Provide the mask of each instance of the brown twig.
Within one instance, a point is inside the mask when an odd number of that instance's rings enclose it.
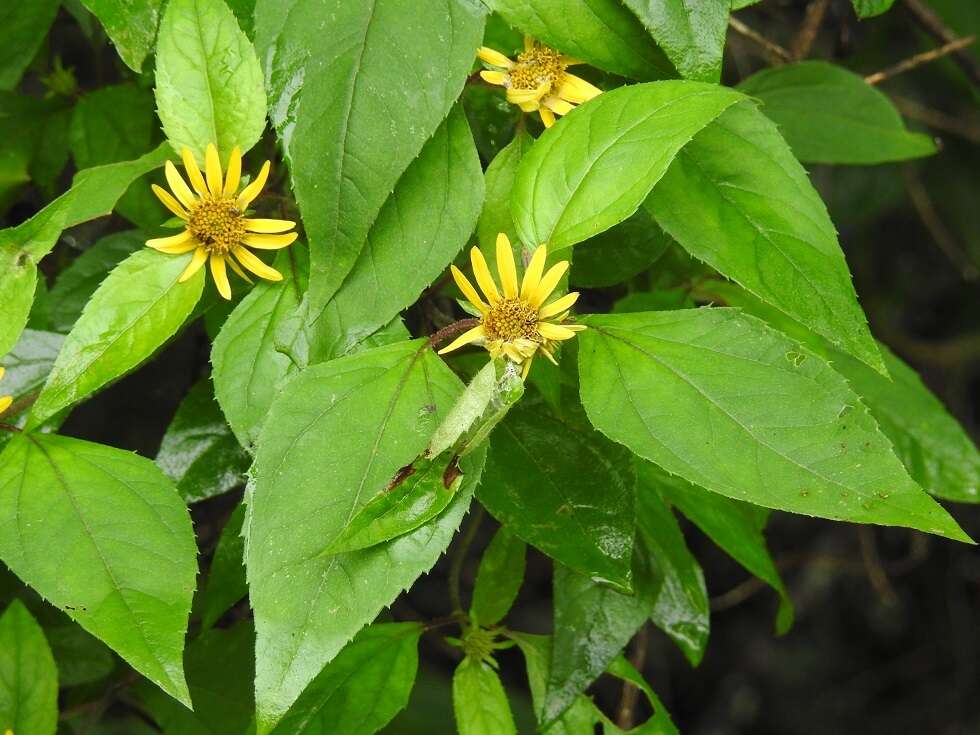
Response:
[[[908,195],[923,224],[931,235],[934,241],[953,266],[959,270],[962,278],[967,281],[976,281],[980,273],[976,266],[961,250],[955,237],[943,221],[935,207],[929,194],[912,165],[906,165],[903,169],[904,178]]]
[[[793,60],[792,54],[780,45],[772,41],[746,25],[732,16],[729,20],[729,25],[735,32],[765,49],[771,54],[775,61],[784,62],[788,62]]]
[[[921,28],[944,44],[950,43],[957,40],[957,35],[946,26],[938,15],[920,0],[904,0],[902,4]],[[980,86],[980,61],[969,52],[962,48],[954,52],[953,59],[960,66],[967,76],[975,85]]]
[[[806,58],[809,54],[829,6],[829,0],[813,0],[807,7],[804,21],[791,46],[790,50],[793,60],[799,61]]]
[[[480,325],[480,320],[476,318],[469,318],[460,320],[440,329],[429,337],[429,346],[433,347],[446,340],[457,336],[467,330]]]
[[[976,38],[973,34],[947,43],[937,48],[917,54],[881,71],[866,76],[865,81],[869,84],[874,85],[888,79],[956,52],[974,43]]]
[[[882,564],[878,550],[873,528],[869,526],[861,526],[857,529],[864,568],[872,586],[886,606],[894,606],[897,601],[897,596],[894,589]]]
[[[631,682],[624,680],[620,702],[617,713],[617,726],[626,731],[633,729],[635,722],[636,706],[639,696],[639,688]],[[644,623],[633,638],[629,660],[634,669],[642,675],[647,653],[649,634],[649,623]]]
[[[954,116],[926,106],[916,101],[906,98],[891,94],[892,101],[902,114],[910,119],[920,122],[938,131],[951,134],[976,144],[980,144],[980,124]]]

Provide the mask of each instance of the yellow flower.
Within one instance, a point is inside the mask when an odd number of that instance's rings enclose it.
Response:
[[[206,181],[189,149],[182,150],[183,164],[194,191],[189,188],[171,161],[165,164],[166,177],[173,194],[154,184],[153,191],[167,208],[186,223],[186,229],[178,235],[148,240],[148,246],[168,254],[180,254],[194,251],[192,260],[179,279],[185,281],[194,275],[207,260],[219,292],[226,300],[232,297],[226,270],[226,265],[245,280],[251,282],[239,264],[259,277],[274,281],[282,280],[282,275],[259,259],[247,247],[270,250],[287,247],[296,239],[297,233],[289,232],[296,224],[290,221],[246,217],[246,210],[262,189],[269,174],[270,162],[266,161],[255,180],[238,193],[242,159],[238,146],[233,149],[228,162],[227,175],[223,177],[217,149],[210,143],[206,151],[205,163]]]
[[[482,298],[464,274],[454,265],[452,271],[455,281],[467,299],[481,314],[479,325],[466,332],[438,353],[443,354],[472,343],[483,345],[494,359],[503,355],[518,364],[523,363],[523,377],[529,372],[532,359],[539,349],[554,363],[553,351],[556,343],[572,338],[576,332],[585,329],[583,325],[563,324],[579,294],[572,292],[544,305],[569,267],[568,261],[562,261],[543,272],[548,250],[544,244],[535,250],[519,285],[513,252],[508,237],[501,232],[496,240],[496,260],[502,287],[498,290],[480,248],[471,249],[471,260],[475,277],[486,299]]]
[[[507,100],[527,112],[538,111],[545,126],[550,127],[555,123],[555,115],[565,115],[575,106],[600,94],[601,90],[588,82],[566,71],[569,66],[584,63],[539,43],[529,37],[525,37],[525,49],[514,61],[498,51],[485,47],[479,48],[477,54],[482,61],[497,69],[481,71],[481,77],[487,82],[505,87]]]
[[[9,408],[13,401],[13,397],[8,395],[6,396],[0,396],[0,414],[2,414]],[[2,379],[5,373],[5,368],[0,367],[0,379]]]

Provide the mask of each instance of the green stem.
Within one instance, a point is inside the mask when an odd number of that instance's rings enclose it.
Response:
[[[461,576],[463,564],[481,523],[485,512],[482,506],[478,505],[459,543],[454,552],[449,574],[449,593],[454,615],[460,615],[464,614],[461,600],[460,587]]]

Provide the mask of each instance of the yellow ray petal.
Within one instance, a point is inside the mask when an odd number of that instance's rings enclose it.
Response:
[[[238,146],[235,146],[230,153],[223,191],[225,197],[231,197],[237,190],[240,180],[242,160],[241,152]]]
[[[185,282],[196,274],[206,261],[208,255],[207,251],[203,246],[199,246],[195,251],[190,262],[179,278],[177,282]]]
[[[536,100],[532,100],[534,101],[516,103],[521,110],[526,113],[531,113],[537,111],[540,107],[540,103]]]
[[[596,96],[601,93],[600,89],[583,79],[571,74],[566,73],[563,82],[558,91],[558,96],[570,102],[577,104],[584,102]]]
[[[185,230],[179,234],[167,237],[150,239],[146,241],[146,245],[154,249],[170,254],[181,254],[195,249],[200,244],[195,241],[191,232],[187,230]]]
[[[549,340],[561,341],[573,338],[576,332],[565,327],[545,322],[539,322],[537,328],[542,337]]]
[[[6,369],[2,366],[0,366],[0,379],[1,381],[3,377]]]
[[[209,189],[213,197],[218,198],[222,196],[223,188],[223,180],[219,156],[216,148],[213,143],[209,143],[206,150],[205,161],[205,167],[207,183]]]
[[[507,101],[516,104],[538,102],[547,92],[551,85],[548,82],[540,84],[537,88],[532,90],[509,87],[506,95]]]
[[[485,338],[484,326],[480,325],[465,332],[447,346],[439,350],[437,354],[445,354],[468,344],[480,341]]]
[[[539,308],[553,291],[568,268],[568,261],[560,261],[551,267],[543,276],[529,302],[535,308]]]
[[[221,296],[227,300],[231,300],[231,289],[226,270],[225,255],[213,252],[210,255],[210,268],[218,291]]]
[[[571,111],[574,107],[573,105],[565,101],[554,95],[549,95],[542,100],[543,105],[553,112],[558,115],[564,115]]]
[[[523,277],[520,296],[526,300],[530,298],[537,288],[540,282],[547,256],[547,249],[545,245],[541,245],[534,252]]]
[[[492,71],[484,70],[480,72],[480,76],[488,83],[501,86],[507,86],[509,80],[509,76],[506,72],[500,71]]]
[[[572,292],[563,296],[539,310],[539,319],[546,319],[551,316],[561,313],[571,307],[577,300],[579,296],[579,292]]]
[[[517,298],[518,293],[518,284],[516,266],[510,241],[505,233],[499,233],[496,240],[496,261],[501,284],[505,297],[509,299]]]
[[[4,413],[10,406],[13,401],[13,397],[8,395],[0,397],[0,414]]]
[[[266,160],[258,175],[238,196],[238,207],[243,210],[247,208],[263,188],[268,177],[269,171],[272,163]]]
[[[273,219],[251,218],[246,218],[244,221],[245,227],[247,231],[258,233],[282,233],[295,228],[295,222],[285,220]]]
[[[555,114],[547,107],[541,106],[538,110],[540,117],[545,128],[551,128],[555,123]]]
[[[297,239],[298,233],[292,232],[285,234],[259,234],[247,233],[242,239],[242,243],[254,248],[270,250],[280,249],[289,245]]]
[[[165,163],[165,176],[171,190],[182,205],[189,209],[193,207],[197,199],[180,175],[173,163],[169,159]]]
[[[243,271],[234,258],[230,257],[226,257],[225,261],[227,266],[231,268],[236,274],[250,284],[254,283],[250,277]]]
[[[452,264],[451,270],[454,280],[464,295],[466,299],[482,313],[486,313],[489,309],[488,305],[482,300],[476,290],[460,269]]]
[[[481,250],[477,247],[471,248],[471,260],[476,280],[486,297],[491,306],[500,301],[500,296],[492,277]]]
[[[244,247],[240,246],[236,246],[232,251],[240,263],[247,269],[256,275],[267,280],[274,281],[280,281],[283,277],[279,271],[267,265],[256,256]]]
[[[152,184],[151,189],[161,202],[174,214],[184,220],[189,220],[190,216],[188,212],[183,207],[171,194],[156,184]]]
[[[525,360],[523,365],[521,377],[525,381],[530,371],[531,366],[533,362],[533,356]]]
[[[535,39],[528,35],[524,35],[524,51],[530,51],[534,49],[536,44]]]
[[[488,47],[480,47],[477,51],[477,55],[480,60],[490,65],[508,69],[512,67],[514,62],[502,53]]]
[[[203,177],[192,152],[187,147],[183,147],[181,154],[185,170],[192,186],[199,196],[205,197],[209,194]]]
[[[518,349],[511,343],[504,342],[501,346],[503,353],[514,362],[519,363],[523,362],[527,358],[518,351]]]

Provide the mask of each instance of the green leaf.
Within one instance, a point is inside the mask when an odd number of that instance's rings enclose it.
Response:
[[[644,693],[648,700],[653,714],[644,724],[629,732],[639,735],[643,733],[650,735],[680,735],[663,704],[643,677],[624,656],[620,655],[607,667],[607,673],[617,677],[626,682],[632,683]],[[607,732],[613,735],[625,733],[606,719]]]
[[[877,421],[911,476],[931,494],[954,502],[980,503],[980,452],[968,434],[924,384],[914,370],[882,344],[878,345],[888,372],[886,377],[834,348],[799,325],[733,284],[713,282],[708,291],[724,302],[741,308],[801,342],[831,363],[859,395]]]
[[[163,438],[155,462],[176,483],[179,494],[189,504],[222,494],[245,484],[244,476],[250,464],[249,456],[241,447],[228,426],[214,398],[210,378],[204,377],[193,386],[181,403]]]
[[[0,731],[16,733],[20,735],[55,735],[58,717],[58,674],[52,654],[42,629],[21,602],[15,599],[0,617]]]
[[[778,571],[769,553],[763,533],[769,515],[767,510],[711,492],[678,477],[670,475],[649,462],[638,462],[637,471],[640,494],[660,493],[714,542],[747,570],[767,583],[780,595],[780,602],[776,628],[780,635],[788,630],[793,620],[793,607]]]
[[[641,208],[627,219],[581,244],[576,250],[569,278],[573,284],[590,288],[614,286],[628,280],[648,268],[660,258],[673,242],[662,230],[645,209]]]
[[[542,135],[521,162],[512,194],[511,209],[521,242],[528,244],[547,243],[552,252],[585,240],[632,216],[679,152],[695,134],[742,97],[734,90],[690,81],[667,81],[628,86],[604,93],[575,109]]]
[[[5,3],[0,10],[0,90],[10,90],[16,87],[21,77],[39,49],[54,19],[60,4],[58,0],[33,0],[27,4]]]
[[[485,662],[467,656],[456,668],[453,678],[453,704],[458,734],[463,735],[516,735],[517,731],[504,688],[496,671]]]
[[[57,331],[68,332],[79,318],[85,305],[103,280],[114,267],[145,245],[146,237],[140,230],[130,230],[109,235],[100,239],[90,248],[86,250],[59,274],[51,291],[51,328]]]
[[[174,150],[179,153],[185,146],[193,152],[199,163],[203,162],[207,144],[216,144],[222,164],[228,161],[232,148],[238,146],[244,154],[257,143],[265,127],[266,103],[261,66],[252,44],[241,30],[233,13],[222,0],[169,0],[161,23],[157,47],[155,92],[158,112],[164,131]]]
[[[249,501],[247,560],[250,596],[258,633],[256,685],[259,731],[264,734],[285,713],[303,689],[353,635],[436,561],[457,527],[479,479],[483,456],[471,455],[462,464],[465,482],[448,509],[432,522],[387,544],[348,554],[320,557],[320,552],[366,502],[426,448],[433,430],[461,393],[460,382],[420,339],[370,350],[308,368],[291,381],[273,405],[260,439],[252,474],[255,486]]]
[[[100,88],[81,97],[73,110],[69,134],[71,152],[77,167],[81,169],[135,158],[145,153],[151,147],[155,125],[153,96],[150,91],[132,84],[122,84]]]
[[[197,570],[194,536],[187,510],[170,481],[150,461],[118,449],[61,436],[17,434],[0,457],[0,559],[27,584],[116,651],[138,671],[181,702],[190,703],[183,673],[182,650]]]
[[[554,633],[547,689],[541,722],[546,725],[556,719],[572,705],[576,699],[606,668],[649,617],[654,607],[660,580],[655,580],[642,549],[638,549],[636,557],[636,595],[624,595],[607,586],[597,584],[585,576],[556,564],[554,572]]]
[[[187,681],[194,706],[192,711],[143,682],[136,684],[135,695],[166,735],[240,735],[249,732],[254,710],[252,687],[254,668],[254,634],[250,621],[243,621],[230,628],[209,630],[203,633],[188,645],[186,655]]]
[[[99,19],[125,64],[138,74],[141,72],[143,61],[152,49],[156,38],[160,12],[164,0],[82,0],[83,5]]]
[[[381,623],[364,628],[310,684],[273,732],[277,735],[371,735],[385,726],[408,702],[418,669],[418,643],[423,627],[417,623]]]
[[[747,103],[729,109],[680,152],[647,201],[647,207],[664,230],[692,254],[781,311],[802,321],[815,331],[875,369],[883,370],[881,359],[855,295],[851,277],[826,208],[776,128],[753,104]]]
[[[242,503],[237,506],[228,519],[219,537],[211,563],[203,595],[202,610],[202,628],[209,629],[232,607],[245,597],[248,592],[244,563],[245,540],[243,534],[243,525],[246,513],[246,505]]]
[[[318,362],[344,354],[388,322],[417,299],[421,291],[442,274],[473,231],[483,199],[483,177],[478,157],[464,113],[458,107],[453,110],[402,176],[372,225],[356,263],[341,287],[319,314],[311,359]]]
[[[393,539],[412,531],[436,517],[449,505],[463,481],[456,463],[457,458],[452,452],[446,452],[433,459],[422,457],[399,471],[389,486],[384,488],[366,503],[327,546],[323,554],[336,554],[368,548]]]
[[[839,66],[820,61],[808,61],[764,70],[750,77],[739,85],[740,90],[760,100],[764,114],[776,123],[798,159],[805,162],[847,164],[875,164],[933,155],[937,149],[930,136],[907,131],[898,112],[888,97],[861,77]]]
[[[477,491],[480,501],[508,529],[553,558],[591,578],[613,584],[624,590],[631,589],[632,540],[634,523],[633,492],[635,479],[630,454],[591,429],[574,427],[550,415],[542,405],[531,407],[523,404],[514,408],[493,434],[486,469],[486,480]]]
[[[895,0],[851,0],[857,15],[861,18],[868,18],[882,14],[889,10],[893,4]]]
[[[634,12],[653,37],[682,77],[698,81],[719,83],[721,72],[722,58],[728,24],[730,0],[624,0],[626,6]]]
[[[504,17],[510,25],[556,49],[604,70],[639,80],[646,80],[676,76],[670,63],[636,17],[616,0],[490,0],[487,4]]]
[[[580,335],[579,362],[582,400],[593,424],[609,437],[674,474],[714,492],[767,507],[838,520],[905,526],[969,542],[969,538],[950,516],[909,477],[859,399],[841,376],[819,357],[756,320],[731,309],[696,309],[668,312],[591,316],[582,320],[591,327]]]
[[[58,669],[58,680],[61,687],[71,687],[98,681],[109,675],[115,667],[116,661],[108,647],[76,624],[69,622],[63,625],[48,626],[45,631],[49,643]]]
[[[517,231],[511,215],[511,195],[520,162],[530,149],[534,141],[525,131],[520,130],[515,135],[512,141],[495,156],[485,172],[486,193],[482,211],[477,226],[478,243],[484,249],[491,253],[499,233],[507,234],[512,243],[517,240]]]
[[[472,66],[483,32],[483,14],[466,0],[416,0],[412,3],[335,0],[258,0],[255,9],[256,45],[266,66],[272,122],[278,132],[289,165],[294,190],[311,246],[311,310],[314,315],[329,301],[355,266],[371,227],[396,183],[449,113]]]
[[[658,569],[664,580],[656,596],[656,601],[650,616],[654,623],[663,630],[676,642],[692,665],[697,666],[702,659],[708,638],[710,609],[702,570],[687,548],[683,535],[670,509],[655,491],[641,487],[636,494],[637,529],[645,541],[641,548],[649,555],[652,567]]]
[[[40,389],[50,372],[64,339],[60,334],[44,331],[25,329],[13,349],[1,359],[0,363],[6,370],[0,386],[0,394],[23,398]]]
[[[63,409],[77,403],[144,362],[178,330],[192,312],[200,297],[204,281],[204,269],[199,270],[189,281],[179,284],[178,279],[190,261],[191,254],[177,256],[164,254],[150,249],[143,249],[133,254],[114,269],[98,288],[65,341],[46,384],[32,410],[29,426],[34,427]]]
[[[497,532],[484,552],[479,565],[470,608],[470,613],[481,626],[493,626],[502,620],[510,610],[516,599],[524,578],[526,554],[526,544],[503,525]]]
[[[255,443],[273,401],[288,379],[296,372],[289,357],[276,349],[275,336],[279,328],[293,313],[299,304],[306,286],[307,264],[304,249],[293,247],[278,256],[274,266],[285,276],[281,282],[261,281],[245,296],[226,320],[214,342],[211,355],[215,395],[235,435],[242,446],[249,448]]]
[[[37,270],[29,255],[9,246],[0,232],[0,312],[5,316],[0,322],[0,354],[5,354],[17,341],[28,319],[34,300],[34,296],[37,285]]]

